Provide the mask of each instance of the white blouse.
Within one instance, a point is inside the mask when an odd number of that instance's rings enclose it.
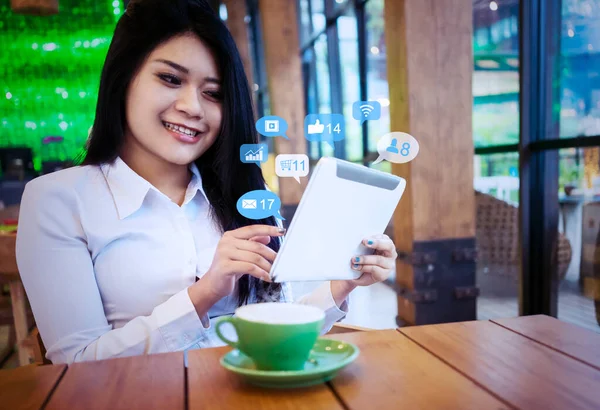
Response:
[[[18,268],[50,361],[54,363],[64,363],[184,350],[223,345],[211,324],[211,319],[233,313],[237,306],[237,290],[214,305],[205,317],[199,318],[186,290],[209,269],[221,233],[209,216],[209,204],[202,188],[201,177],[194,163],[189,167],[193,174],[181,207],[128,167],[119,157],[113,163],[100,166],[78,166],[38,177],[27,184],[21,202],[16,248]],[[325,333],[348,312],[347,300],[338,308],[331,294],[330,283],[326,283],[296,302],[321,307],[326,313]],[[292,302],[290,284],[283,284],[282,301]]]

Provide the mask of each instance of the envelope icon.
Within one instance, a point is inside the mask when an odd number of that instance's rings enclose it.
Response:
[[[257,209],[257,200],[255,199],[245,199],[243,200],[242,201],[242,208],[245,209]]]

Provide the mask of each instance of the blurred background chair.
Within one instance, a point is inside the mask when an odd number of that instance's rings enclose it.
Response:
[[[2,296],[0,296],[0,324],[7,325],[11,327],[9,335],[9,340],[8,349],[16,345],[18,354],[19,365],[26,365],[36,361],[34,353],[35,344],[28,343],[29,331],[34,328],[34,318],[25,293],[19,274],[16,262],[15,247],[17,235],[0,231],[0,285],[2,289]]]
[[[4,222],[5,224],[12,223],[16,225],[19,215],[20,205],[10,205],[4,207],[0,206],[0,223]]]
[[[512,205],[493,196],[475,191],[476,201],[476,237],[478,253],[477,272],[477,282],[479,287],[488,291],[490,296],[505,297],[515,297],[518,293],[518,283],[520,268],[519,263],[519,242],[518,207]],[[559,232],[557,251],[558,275],[560,282],[564,279],[572,258],[572,248],[570,242],[563,234]]]

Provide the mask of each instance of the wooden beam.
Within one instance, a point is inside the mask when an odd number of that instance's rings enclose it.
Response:
[[[392,172],[407,179],[407,188],[393,218],[395,242],[399,250],[411,256],[416,250],[415,244],[424,245],[421,249],[433,249],[444,240],[475,239],[475,210],[473,184],[472,91],[472,0],[386,0],[384,11],[390,105],[391,130],[408,132],[418,140],[420,145],[419,157],[407,164],[393,164]],[[414,264],[399,262],[397,268],[397,283],[410,291],[419,287],[415,280],[418,276]],[[408,323],[418,323],[419,306],[404,297],[399,297],[399,315]],[[428,264],[442,271],[444,265],[452,267],[450,261],[438,261],[439,266]]]
[[[305,114],[304,94],[296,10],[295,2],[278,0],[260,0],[259,5],[262,24],[269,97],[272,115],[277,115],[285,119],[289,126],[287,131],[288,141],[281,137],[277,137],[275,141],[275,150],[277,154],[285,154],[290,153],[299,154],[306,153],[306,144],[303,127]],[[284,205],[293,206],[298,204],[306,184],[306,178],[301,178],[301,185],[291,178],[279,178],[279,195]]]
[[[226,24],[234,39],[244,66],[245,71],[251,91],[254,83],[253,76],[252,61],[250,55],[248,32],[247,24],[245,20],[247,13],[246,0],[222,0],[227,10],[227,19]]]

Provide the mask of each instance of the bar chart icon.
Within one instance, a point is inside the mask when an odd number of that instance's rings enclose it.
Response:
[[[246,154],[245,159],[246,161],[250,162],[255,161],[262,162],[263,156],[263,149],[262,147],[256,151],[249,150]]]
[[[240,148],[240,160],[244,163],[262,163],[267,161],[268,153],[268,148],[267,144],[243,144]]]

